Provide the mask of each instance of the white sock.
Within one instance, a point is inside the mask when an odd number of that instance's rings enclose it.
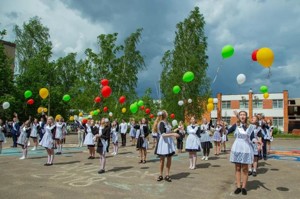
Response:
[[[197,156],[195,155],[194,154],[192,160],[193,158],[193,162],[192,167],[195,168],[196,164],[196,162]]]
[[[192,167],[193,163],[193,157],[191,156],[189,156],[190,165],[190,169]]]
[[[53,163],[54,155],[50,155],[50,162],[48,163]]]
[[[256,169],[253,169],[253,172],[256,172]]]
[[[51,157],[50,159],[50,155],[48,155],[48,159],[47,163],[50,163]]]
[[[105,169],[106,159],[104,154],[102,157],[101,167],[104,171]]]

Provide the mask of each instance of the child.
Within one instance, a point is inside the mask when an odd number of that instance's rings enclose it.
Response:
[[[226,143],[228,140],[227,134],[228,132],[227,124],[228,123],[224,122],[224,129],[222,133],[222,135],[221,148],[223,148],[222,152],[225,152],[226,154]]]
[[[40,126],[38,122],[38,119],[35,118],[33,123],[32,124],[30,136],[33,140],[34,146],[32,149],[32,150],[36,150],[38,145],[37,139],[38,133],[39,128]]]
[[[22,157],[19,159],[22,160],[24,159],[27,158],[28,147],[28,143],[30,135],[31,130],[30,125],[30,120],[28,120],[20,127],[21,133],[17,141],[17,144],[21,146],[22,148]]]
[[[200,140],[198,136],[197,137],[197,133],[198,129],[200,131],[199,127],[196,123],[196,121],[194,117],[191,117],[190,123],[191,123],[187,128],[187,132],[188,136],[186,142],[186,151],[190,152],[189,153],[190,166],[189,169],[195,169],[196,165],[197,157],[197,152],[200,151]]]
[[[220,144],[222,139],[221,135],[223,131],[223,123],[222,121],[218,121],[215,129],[215,132],[214,132],[212,140],[214,141],[215,149],[215,155],[219,155],[220,151]]]
[[[141,159],[139,163],[143,163],[144,165],[146,162],[146,158],[148,146],[148,141],[147,136],[148,138],[149,132],[148,121],[144,118],[143,118],[140,125],[138,126],[138,130],[136,130],[140,133],[137,133],[137,148],[140,152],[140,157]]]
[[[2,152],[2,144],[3,142],[6,143],[6,140],[4,132],[5,130],[5,126],[3,125],[3,121],[4,120],[0,119],[0,155]]]
[[[63,133],[65,126],[63,122],[63,118],[60,118],[58,122],[55,124],[56,128],[54,140],[56,141],[56,145],[57,149],[56,155],[61,155],[62,153],[62,145]]]
[[[135,146],[136,138],[136,129],[134,128],[136,124],[134,119],[132,119],[130,123],[130,133],[129,134],[131,138],[132,146]]]
[[[178,135],[179,133],[179,137],[177,139],[177,145],[178,153],[182,153],[183,145],[183,140],[185,136],[185,132],[183,123],[184,122],[180,121],[177,129],[174,130]]]
[[[88,120],[88,123],[84,125],[86,133],[85,139],[84,141],[84,145],[88,145],[87,146],[89,150],[90,155],[88,159],[94,159],[95,157],[95,148],[94,137],[97,133],[98,130],[97,127],[94,126],[94,120]]]
[[[117,126],[118,126],[116,122],[117,121],[113,121],[112,123],[111,130],[111,134],[113,146],[113,150],[112,155],[117,155],[118,151],[118,137]]]
[[[53,165],[54,155],[54,145],[53,134],[55,130],[55,126],[53,117],[49,116],[48,118],[47,116],[47,123],[44,128],[45,128],[45,133],[43,136],[42,141],[41,139],[40,145],[46,149],[48,156],[47,163],[44,164],[44,166],[51,166]]]

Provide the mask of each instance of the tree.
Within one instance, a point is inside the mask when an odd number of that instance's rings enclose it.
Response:
[[[207,44],[204,32],[204,27],[205,23],[203,15],[199,13],[199,8],[197,6],[190,14],[188,18],[184,19],[184,21],[177,24],[176,28],[177,28],[174,44],[174,50],[170,50],[166,51],[162,59],[161,63],[163,67],[160,84],[161,86],[163,97],[163,107],[171,113],[175,114],[177,119],[184,120],[185,114],[190,115],[201,116],[204,112],[204,105],[206,100],[210,94],[210,83],[209,79],[206,75],[206,71],[208,66],[207,61],[208,57],[206,53]],[[192,71],[194,73],[195,77],[193,81],[189,83],[183,83],[182,78],[183,74],[188,71]],[[182,89],[179,94],[173,94],[172,89],[174,85],[179,85]],[[184,100],[185,104],[182,106],[177,105],[179,100]],[[187,101],[190,97],[194,102],[189,105]]]

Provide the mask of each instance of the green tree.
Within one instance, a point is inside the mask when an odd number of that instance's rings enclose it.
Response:
[[[183,120],[185,115],[194,115],[200,118],[204,111],[204,105],[206,100],[210,94],[210,83],[209,79],[206,75],[206,71],[208,66],[207,62],[208,56],[206,55],[207,39],[204,33],[204,29],[205,23],[203,15],[199,13],[199,8],[196,7],[183,22],[179,22],[176,27],[177,29],[174,44],[174,50],[170,50],[166,51],[162,59],[161,63],[163,67],[160,84],[161,86],[163,97],[163,107],[169,111],[169,113],[173,113],[176,115],[176,119]],[[195,77],[193,81],[189,83],[183,83],[182,78],[183,74],[188,71],[192,71],[194,73]],[[172,87],[178,84],[182,89],[179,94],[173,94]],[[184,100],[185,104],[182,106],[177,105],[179,100]],[[187,101],[188,99],[192,99],[194,101],[189,105]]]

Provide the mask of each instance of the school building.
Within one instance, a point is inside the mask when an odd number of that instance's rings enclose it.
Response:
[[[228,95],[224,95],[221,93],[217,94],[218,103],[214,104],[214,110],[210,114],[206,114],[206,117],[213,120],[213,122],[221,118],[229,124],[235,123],[237,119],[232,110],[242,111],[241,110],[247,111],[249,118],[258,113],[262,113],[266,119],[271,119],[273,122],[273,126],[276,127],[284,132],[291,132],[295,133],[296,131],[300,132],[300,98],[289,98],[287,89],[280,93],[269,93],[268,99],[264,99],[263,94],[256,94],[250,89],[247,94]]]

